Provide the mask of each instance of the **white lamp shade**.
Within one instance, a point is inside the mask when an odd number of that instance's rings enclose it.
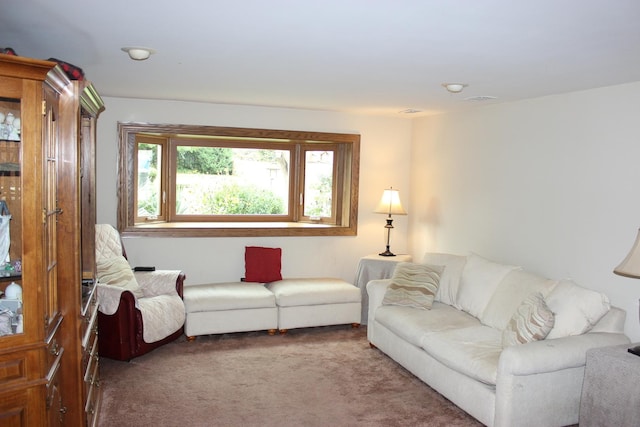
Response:
[[[407,213],[402,206],[400,199],[398,190],[391,189],[385,189],[382,196],[380,201],[374,212],[377,213],[392,215],[406,215]]]
[[[614,273],[624,276],[634,278],[640,278],[640,229],[639,231],[634,244],[630,251],[624,260],[614,269]]]

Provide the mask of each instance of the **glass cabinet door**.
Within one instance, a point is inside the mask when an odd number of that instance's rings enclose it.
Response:
[[[22,247],[21,164],[21,104],[19,99],[4,98],[0,97],[0,289],[3,293],[0,297],[0,336],[5,336],[23,333],[23,307],[21,274],[22,270]]]

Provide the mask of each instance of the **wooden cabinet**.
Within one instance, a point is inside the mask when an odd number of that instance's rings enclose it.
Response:
[[[60,263],[59,280],[73,285],[60,287],[60,298],[63,304],[66,332],[63,338],[67,356],[63,362],[63,391],[65,395],[66,418],[74,422],[68,425],[93,425],[97,423],[96,415],[100,401],[99,360],[97,350],[97,296],[95,292],[95,226],[96,216],[95,193],[95,150],[97,117],[104,107],[101,98],[89,82],[74,81],[71,86],[71,95],[61,102],[62,129],[61,138],[69,143],[62,144],[58,153],[60,161],[68,166],[60,169],[58,180],[60,186],[66,189],[58,194],[58,202],[65,212],[58,221],[59,235],[65,238],[58,238],[59,252],[74,255]],[[73,398],[67,399],[68,393]]]
[[[22,295],[16,297],[13,291],[0,298],[0,425],[31,426],[95,425],[95,412],[99,403],[99,358],[92,349],[97,339],[94,326],[96,305],[92,279],[95,274],[95,260],[87,254],[94,250],[93,240],[87,237],[95,222],[95,205],[84,204],[83,197],[94,201],[95,187],[83,184],[93,180],[94,159],[86,159],[95,155],[95,120],[104,105],[89,82],[71,82],[55,63],[0,54],[0,188],[0,291],[7,291],[14,282],[22,287]],[[2,230],[3,221],[8,222],[8,230]],[[89,230],[84,230],[84,223],[92,223]]]

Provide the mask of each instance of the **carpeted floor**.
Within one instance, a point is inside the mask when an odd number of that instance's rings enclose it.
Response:
[[[190,343],[183,338],[127,363],[101,358],[103,401],[99,418],[101,427],[140,426],[449,426],[481,426],[476,421],[376,349],[370,348],[366,336],[366,327],[354,330],[346,325],[292,330],[286,335],[268,336],[264,331],[201,337]]]

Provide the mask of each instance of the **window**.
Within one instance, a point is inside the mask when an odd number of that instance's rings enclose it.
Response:
[[[119,123],[120,146],[118,198],[118,226],[121,233],[131,235],[197,236],[356,235],[360,135],[203,126],[137,124]]]

